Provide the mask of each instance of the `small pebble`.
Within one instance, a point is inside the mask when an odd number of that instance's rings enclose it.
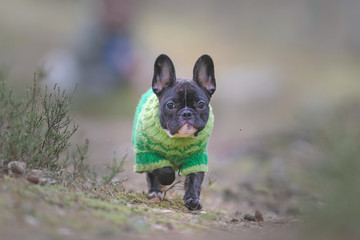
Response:
[[[37,184],[39,183],[41,178],[42,178],[43,174],[43,170],[33,169],[31,170],[27,173],[27,180],[32,183]]]
[[[25,174],[26,168],[26,164],[25,162],[17,161],[13,161],[8,164],[8,174],[13,177],[20,177]]]
[[[52,185],[57,183],[58,182],[54,179],[50,178],[40,178],[39,184],[42,185],[48,184]]]

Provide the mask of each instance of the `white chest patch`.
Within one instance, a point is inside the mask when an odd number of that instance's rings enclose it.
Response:
[[[194,133],[197,132],[197,129],[192,126],[193,125],[186,124],[182,126],[176,134],[172,135],[169,130],[164,130],[168,135],[168,136],[172,138],[176,137],[180,137],[184,138],[189,137],[195,137]]]

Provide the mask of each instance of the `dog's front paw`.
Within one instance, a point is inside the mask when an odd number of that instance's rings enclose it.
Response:
[[[190,210],[200,210],[202,208],[202,204],[200,200],[197,198],[194,199],[190,197],[190,198],[185,199],[184,202],[186,207]]]
[[[149,191],[151,192],[147,192],[149,193],[147,194],[149,198],[157,198],[162,199],[162,192],[160,191]]]

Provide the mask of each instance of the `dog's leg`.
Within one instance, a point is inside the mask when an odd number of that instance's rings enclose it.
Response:
[[[146,177],[148,188],[148,196],[153,198],[154,197],[161,197],[162,193],[160,189],[159,183],[156,181],[155,177],[152,173],[148,172],[146,173]]]
[[[201,186],[204,178],[204,172],[196,172],[198,173],[193,173],[189,174],[186,176],[185,185],[185,194],[183,199],[186,207],[190,210],[199,210],[202,208],[202,204],[200,201]]]
[[[162,167],[164,168],[155,169],[152,173],[156,179],[159,184],[164,185],[170,185],[174,182],[175,178],[175,174],[174,170],[170,167]]]
[[[157,169],[150,173],[146,173],[146,177],[148,185],[148,195],[151,197],[161,197],[162,191],[161,193],[160,185],[158,184],[165,185],[169,185],[173,183],[175,179],[175,173],[171,167],[165,167]]]

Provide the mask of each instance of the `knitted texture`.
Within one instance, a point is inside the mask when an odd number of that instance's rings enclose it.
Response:
[[[142,97],[137,107],[135,115],[132,137],[132,143],[135,154],[135,162],[134,171],[139,173],[150,172],[158,168],[167,167],[172,167],[174,171],[178,171],[183,175],[187,175],[196,172],[207,172],[208,168],[207,164],[208,162],[207,145],[209,137],[213,128],[214,118],[211,107],[208,121],[204,129],[200,131],[197,137],[193,138],[170,138],[161,126],[159,116],[159,102],[157,97],[150,88]]]

